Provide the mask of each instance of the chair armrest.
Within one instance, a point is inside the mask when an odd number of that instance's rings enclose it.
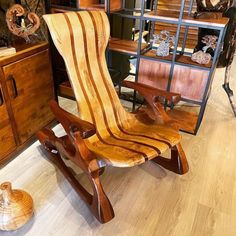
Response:
[[[88,138],[96,133],[96,129],[94,125],[88,122],[83,120],[76,116],[66,111],[59,106],[56,101],[51,101],[50,104],[51,109],[54,114],[59,122],[60,122],[68,135],[72,136],[73,139],[75,139],[75,134],[79,134],[79,136],[83,139],[84,139]]]
[[[176,104],[180,101],[181,97],[181,95],[180,94],[166,91],[151,87],[151,86],[136,82],[127,81],[123,81],[123,84],[128,87],[134,89],[140,93],[144,98],[151,96],[152,96],[154,100],[152,101],[156,100],[157,97],[161,97],[166,99],[167,100],[171,103],[175,105]]]
[[[123,84],[128,87],[138,91],[145,99],[148,103],[152,109],[155,114],[157,121],[159,118],[166,124],[168,124],[174,128],[178,130],[179,126],[177,122],[169,117],[168,115],[161,104],[158,100],[159,97],[165,98],[167,100],[172,104],[176,104],[180,101],[181,97],[181,95],[177,93],[174,93],[165,91],[151,87],[151,86],[140,83],[128,81],[123,81]]]

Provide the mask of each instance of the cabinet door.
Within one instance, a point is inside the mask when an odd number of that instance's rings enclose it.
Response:
[[[50,123],[53,119],[53,115],[49,107],[49,103],[54,97],[52,74],[50,65],[48,49],[29,57],[8,65],[3,68],[7,85],[8,92],[11,100],[11,104],[14,116],[17,131],[20,144],[24,143],[28,139],[36,132],[43,127]]]
[[[16,147],[16,145],[12,129],[5,102],[3,94],[3,90],[0,81],[0,162],[6,156],[13,151]]]

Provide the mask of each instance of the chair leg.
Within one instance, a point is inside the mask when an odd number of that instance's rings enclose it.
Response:
[[[159,156],[151,160],[153,161],[159,165],[169,170],[178,174],[182,175],[188,172],[189,168],[187,160],[184,152],[182,148],[181,144],[177,144],[177,145],[171,148],[171,159],[169,159]]]
[[[103,189],[99,177],[102,170],[103,172],[103,167],[96,171],[89,173],[90,172],[85,172],[92,186],[93,190],[93,195],[90,194],[79,182],[74,176],[69,169],[65,164],[61,157],[59,150],[63,147],[57,148],[55,144],[56,141],[60,142],[60,138],[56,137],[52,131],[44,130],[37,133],[38,138],[40,142],[46,150],[48,159],[56,165],[77,193],[84,201],[97,219],[102,223],[105,223],[111,220],[114,216],[114,212],[110,202]],[[65,139],[65,136],[62,138]]]
[[[227,94],[229,99],[230,103],[231,106],[235,116],[236,116],[236,103],[235,105],[233,90],[231,90],[229,83],[231,69],[231,65],[230,65],[226,67],[225,72],[225,77],[224,84],[222,86]]]

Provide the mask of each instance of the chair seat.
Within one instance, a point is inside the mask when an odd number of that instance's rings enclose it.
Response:
[[[181,135],[175,130],[171,128],[164,125],[159,124],[149,125],[145,125],[137,120],[133,122],[132,127],[122,127],[122,130],[118,129],[112,129],[112,135],[103,137],[99,137],[96,135],[91,139],[88,140],[86,144],[91,151],[97,155],[98,159],[105,161],[109,165],[120,167],[129,167],[141,164],[148,160],[152,159],[163,153],[170,148],[179,143],[181,139]]]

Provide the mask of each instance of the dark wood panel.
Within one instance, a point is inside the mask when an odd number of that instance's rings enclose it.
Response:
[[[162,10],[166,10],[178,12],[180,11],[181,4],[181,0],[158,0],[158,9]],[[186,0],[185,2],[185,6],[184,10],[186,13],[189,9],[190,4],[190,0]],[[196,9],[196,5],[195,0],[193,6],[193,11],[197,10]]]
[[[171,85],[171,91],[173,92],[180,93],[183,98],[191,99],[197,101],[202,101],[203,95],[206,85],[209,73],[209,71],[183,66],[177,65],[175,65],[172,82]]]
[[[112,11],[116,11],[122,9],[122,0],[113,0],[111,1],[110,2],[110,10]],[[105,5],[107,5],[107,0],[105,1]],[[107,10],[107,7],[106,8]]]
[[[203,95],[207,81],[209,71],[184,66],[180,65],[175,65],[174,70],[173,76],[171,84],[171,92],[180,93],[183,98],[190,99],[197,101],[202,101]],[[157,88],[166,90],[168,81],[170,68],[171,64],[167,62],[162,62],[144,59],[141,59],[140,62],[139,74],[138,81],[140,82]]]
[[[141,59],[140,62],[139,71],[138,82],[146,84],[154,87],[155,88],[166,90],[169,76],[170,67],[170,63],[165,63],[157,61],[148,60],[144,59]]]
[[[3,97],[3,91],[1,85],[1,81],[0,84],[0,161],[7,155],[16,149],[16,145],[12,128],[10,120],[5,103],[5,99]]]
[[[181,5],[181,0],[158,0],[158,9],[161,10],[172,12],[177,12],[177,14],[179,13]],[[166,23],[160,22],[156,22],[155,27],[155,33],[158,33],[162,30],[168,30],[173,35],[177,34],[176,33],[176,26]],[[195,28],[189,30],[186,45],[187,48],[194,48],[197,43],[197,34],[198,30]],[[179,45],[181,44],[183,40],[183,35],[185,30],[182,26],[181,29],[179,40]],[[185,6],[184,11],[187,12],[188,12],[190,3],[190,0],[186,0],[185,2]],[[193,11],[192,9],[193,12],[196,11],[196,4],[194,0]]]
[[[46,125],[53,120],[53,116],[49,107],[49,101],[54,98],[52,74],[51,71],[48,50],[39,53],[22,60],[3,67],[4,72],[8,90],[8,92],[11,98],[11,105],[14,115],[17,130],[19,138],[21,144],[25,142],[29,138],[38,130]]]
[[[172,24],[169,24],[161,22],[156,22],[155,25],[155,33],[158,34],[163,30],[165,30],[169,31],[172,36],[176,36],[177,28],[177,26]],[[197,28],[189,27],[188,32],[186,44],[186,48],[188,48],[192,49],[196,46],[197,42],[197,38],[198,30]],[[186,30],[186,27],[182,26],[181,27],[179,38],[178,46],[181,46],[183,42],[185,30]]]
[[[69,81],[66,81],[62,83],[59,86],[59,95],[61,95],[61,96],[70,98],[75,99],[75,96],[73,90]]]

